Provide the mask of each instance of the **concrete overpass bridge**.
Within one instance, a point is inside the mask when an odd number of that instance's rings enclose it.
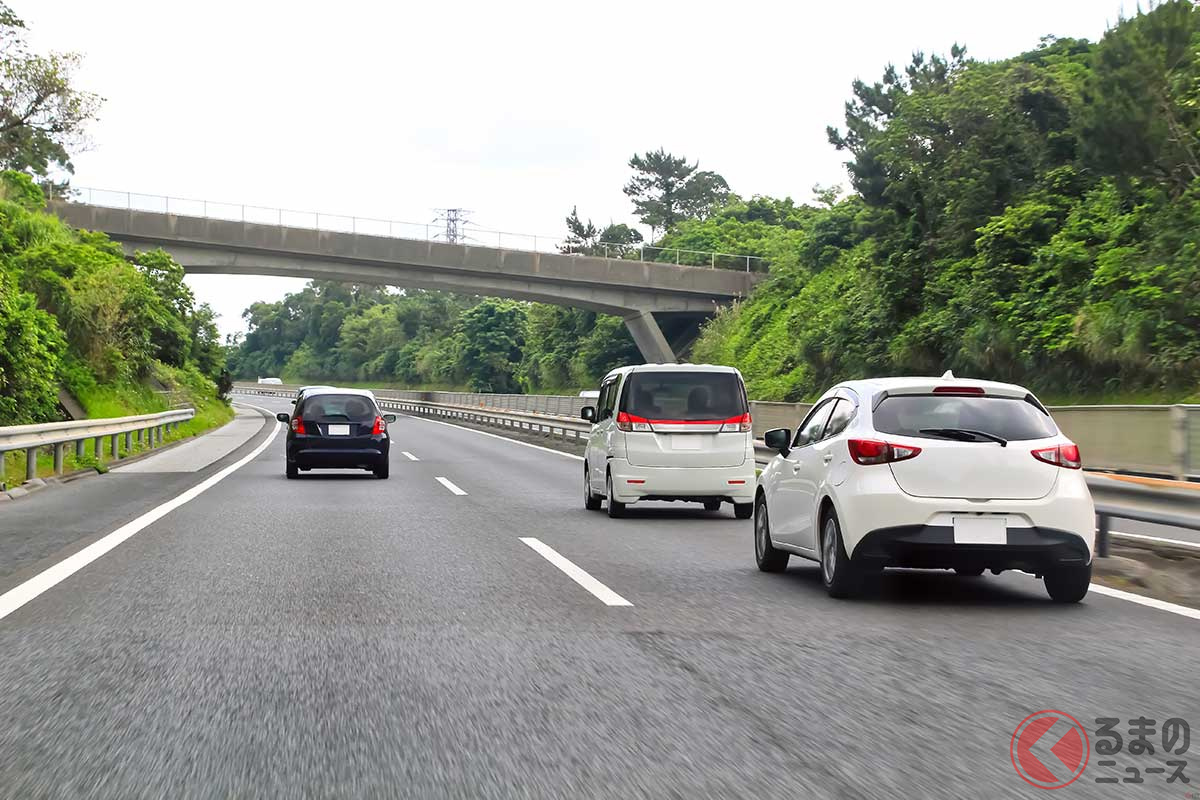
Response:
[[[671,362],[694,338],[701,322],[721,305],[748,294],[762,273],[644,261],[510,249],[284,225],[281,213],[276,223],[232,220],[85,203],[63,202],[52,205],[52,211],[74,227],[104,232],[130,252],[161,247],[193,274],[269,275],[394,286],[513,298],[582,308],[622,317],[647,362]]]

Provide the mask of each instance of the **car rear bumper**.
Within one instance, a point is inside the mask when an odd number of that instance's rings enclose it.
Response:
[[[619,502],[628,503],[651,499],[700,501],[720,497],[736,503],[753,503],[756,483],[754,459],[749,459],[740,466],[734,467],[642,467],[630,465],[626,459],[609,459],[609,466],[613,479],[613,490]]]
[[[1028,535],[1019,531],[1057,532],[1074,537],[1088,553],[1085,563],[1089,563],[1094,545],[1096,520],[1093,502],[1083,476],[1077,471],[1063,470],[1051,492],[1044,497],[1033,499],[968,499],[915,497],[900,490],[889,470],[870,468],[855,471],[843,485],[837,487],[833,498],[842,528],[843,539],[848,553],[854,557],[868,537],[881,531],[928,529],[950,532],[949,547],[978,547],[978,545],[953,545],[953,526],[955,517],[980,515],[1004,518],[1010,544],[985,546],[1004,549],[1026,540]],[[937,546],[943,540],[935,538],[924,543]]]
[[[356,468],[371,469],[388,460],[388,448],[366,447],[362,448],[290,448],[287,459],[302,468],[326,468],[335,469],[339,468],[352,469]]]
[[[1087,565],[1092,560],[1089,543],[1076,533],[1037,527],[1007,529],[1005,544],[955,544],[953,526],[931,525],[910,525],[870,531],[855,547],[854,561],[865,565],[920,568],[1015,569],[1038,573],[1054,567]]]

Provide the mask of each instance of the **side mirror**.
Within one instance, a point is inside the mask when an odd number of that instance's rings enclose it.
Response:
[[[583,420],[594,423],[596,420],[596,409],[592,406],[586,406],[582,408],[580,415]]]
[[[284,412],[279,412],[275,415],[277,420],[286,424],[290,421],[290,417],[288,413]]]
[[[383,417],[386,423],[395,423],[397,420],[397,415],[393,414],[384,414]]]
[[[777,451],[782,455],[786,456],[790,450],[789,444],[791,437],[791,433],[789,429],[783,428],[768,430],[764,436],[764,442],[767,447]]]

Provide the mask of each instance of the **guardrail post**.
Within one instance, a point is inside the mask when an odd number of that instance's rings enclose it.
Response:
[[[132,432],[126,431],[124,435],[125,440],[124,445],[127,455],[133,452],[132,439]]]
[[[27,481],[37,477],[37,447],[31,447],[26,449],[26,469],[25,478]]]
[[[113,460],[119,460],[118,435],[113,433],[110,440],[110,446],[111,456]]]
[[[94,439],[93,448],[94,456],[97,462],[101,462],[103,459],[103,446],[102,437],[95,437]]]
[[[7,488],[6,483],[6,459],[7,453],[4,451],[0,451],[0,490],[3,490]]]
[[[1187,408],[1181,405],[1173,405],[1170,410],[1170,437],[1173,473],[1176,480],[1185,481],[1189,470],[1188,435],[1188,421]]]
[[[1098,525],[1096,545],[1096,556],[1104,558],[1109,556],[1109,532],[1110,522],[1108,514],[1098,514]]]
[[[64,459],[65,443],[58,443],[54,445],[53,456],[54,474],[61,477],[64,473]]]
[[[79,439],[75,441],[75,456],[77,460],[82,460],[85,455],[86,439]]]

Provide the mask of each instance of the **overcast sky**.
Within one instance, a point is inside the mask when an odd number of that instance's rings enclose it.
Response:
[[[631,153],[663,147],[724,175],[735,192],[810,199],[813,184],[846,183],[841,156],[826,142],[825,125],[840,123],[853,78],[877,79],[888,62],[906,63],[913,50],[946,53],[957,40],[977,59],[1003,58],[1034,47],[1043,34],[1099,38],[1122,8],[1117,0],[860,0],[856,2],[563,2],[226,2],[8,0],[28,25],[36,49],[76,50],[86,56],[77,84],[106,98],[89,151],[76,156],[74,185],[421,222],[431,220],[437,207],[466,207],[480,227],[560,236],[572,204],[599,223],[633,221],[622,189]],[[303,280],[197,275],[188,279],[199,297],[217,308],[223,332],[243,329],[240,311],[253,300],[277,300]]]

